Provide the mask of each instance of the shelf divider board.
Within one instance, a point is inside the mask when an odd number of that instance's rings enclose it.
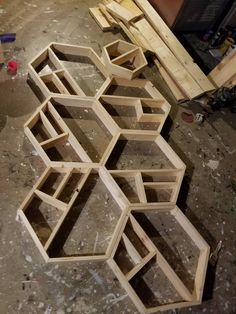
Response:
[[[129,282],[146,264],[157,254],[153,251],[153,252],[149,252],[140,262],[139,264],[135,265],[133,269],[128,272],[125,276]]]
[[[79,183],[75,192],[66,208],[57,223],[47,241],[44,246],[45,251],[47,251],[52,242],[60,228],[70,210],[73,205],[74,202],[78,195],[80,190],[87,179],[91,171],[90,169],[87,173],[85,173],[82,179]]]
[[[38,197],[39,198],[44,202],[50,205],[55,207],[56,208],[61,210],[62,211],[66,211],[68,205],[65,203],[45,193],[41,191],[36,189],[34,192]]]
[[[69,134],[69,142],[70,142],[80,158],[85,162],[92,162],[90,158],[85,151],[66,124],[57,112],[50,101],[48,103],[48,109],[52,115],[55,119],[58,124],[63,130]]]
[[[86,96],[82,89],[79,86],[73,78],[69,73],[67,69],[63,66],[59,59],[51,48],[48,49],[50,58],[53,62],[53,63],[57,65],[57,67],[63,70],[64,72],[65,77],[71,85],[75,92],[80,96]]]
[[[138,196],[140,200],[141,203],[147,203],[147,200],[145,191],[143,182],[142,177],[140,172],[137,172],[134,177],[136,185]]]
[[[58,134],[57,132],[48,119],[42,110],[40,112],[40,117],[43,123],[43,124],[49,133],[51,137],[55,137],[59,135]]]
[[[56,136],[42,142],[40,144],[43,149],[48,149],[54,146],[54,145],[64,141],[68,139],[69,134],[67,133],[63,133],[61,134],[60,134]]]
[[[120,282],[122,286],[126,291],[129,296],[132,300],[135,305],[140,312],[141,313],[147,313],[146,307],[145,307],[143,303],[140,299],[127,279],[118,266],[112,258],[110,259],[108,259],[107,263],[113,271],[116,276]]]
[[[129,239],[125,233],[122,234],[122,239],[125,247],[127,251],[134,263],[135,264],[139,264],[141,262],[142,258],[138,251],[137,251],[135,247]]]
[[[63,190],[66,185],[72,174],[73,168],[69,169],[68,170],[68,171],[63,178],[55,191],[53,195],[54,198],[58,198],[60,194]]]

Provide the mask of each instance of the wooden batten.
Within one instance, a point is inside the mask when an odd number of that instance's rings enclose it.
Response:
[[[166,70],[161,64],[156,57],[155,59],[154,57],[154,62],[160,73],[163,79],[166,83],[177,102],[181,102],[187,99],[187,96],[185,96],[176,83],[172,78],[168,72]]]
[[[108,12],[109,12],[113,15],[121,20],[126,23],[128,23],[136,19],[137,17],[138,16],[134,14],[127,9],[116,2],[115,1],[109,2],[111,3],[106,4],[106,8]]]
[[[139,7],[144,12],[145,16],[157,33],[165,43],[175,56],[201,88],[204,92],[208,92],[213,90],[216,88],[193,60],[192,58],[166,24],[151,5],[147,0],[134,0]]]
[[[95,7],[93,8],[89,8],[89,12],[94,19],[102,30],[103,31],[109,31],[113,29],[113,25],[110,24],[109,20],[107,20],[107,19],[101,11],[99,7]]]
[[[224,58],[223,58],[221,62],[212,70],[208,76],[216,85],[218,87],[222,87],[220,86],[227,85],[232,80],[231,85],[234,81],[235,74],[236,56],[236,49],[234,49]]]

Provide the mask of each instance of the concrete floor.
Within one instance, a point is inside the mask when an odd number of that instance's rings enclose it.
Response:
[[[8,75],[4,67],[0,72],[0,149],[1,153],[0,176],[0,210],[1,215],[0,224],[0,314],[31,313],[78,313],[82,314],[99,313],[137,313],[136,309],[106,264],[45,264],[39,252],[26,229],[16,218],[16,211],[33,184],[44,169],[44,165],[23,133],[23,124],[40,103],[27,83],[27,63],[43,48],[52,41],[91,46],[99,55],[102,46],[118,38],[122,38],[121,34],[103,33],[89,15],[88,8],[95,5],[97,1],[90,0],[84,1],[67,0],[69,1],[10,0],[0,5],[0,33],[16,32],[18,38],[13,44],[3,44],[6,57],[16,59],[21,65],[16,77]],[[200,126],[194,123],[188,124],[181,119],[181,113],[186,107],[196,112],[200,111],[198,105],[190,102],[182,106],[175,104],[167,88],[152,68],[148,68],[144,73],[172,104],[170,118],[163,131],[163,135],[187,166],[187,170],[179,198],[178,204],[213,249],[219,241],[224,241],[216,268],[209,268],[204,295],[204,302],[200,306],[167,312],[171,313],[207,313],[232,314],[236,313],[236,245],[235,236],[236,214],[236,195],[232,188],[230,179],[236,176],[235,157],[236,151],[235,116],[226,109],[215,113]]]

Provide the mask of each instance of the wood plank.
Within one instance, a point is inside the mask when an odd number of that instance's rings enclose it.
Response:
[[[128,253],[132,260],[133,260],[134,264],[139,264],[141,262],[142,258],[141,256],[134,246],[125,233],[122,234],[122,239],[125,247]]]
[[[73,148],[81,159],[85,162],[92,162],[90,158],[79,142],[73,134],[70,129],[60,116],[53,106],[51,102],[49,100],[48,105],[48,109],[51,114],[54,118],[55,120],[64,132],[69,134],[69,141],[71,144]]]
[[[34,197],[34,192],[36,188],[40,189],[40,188],[44,183],[47,179],[51,172],[51,171],[50,167],[47,167],[42,174],[38,180],[33,186],[31,190],[27,195],[23,202],[21,204],[19,208],[19,210],[20,210],[24,212],[27,208],[30,203]]]
[[[146,50],[142,45],[135,37],[131,32],[127,26],[121,21],[119,20],[118,22],[121,28],[126,35],[132,43],[136,45],[141,47],[142,49],[146,51]]]
[[[150,51],[154,52],[154,49],[153,48],[147,40],[142,34],[142,33],[137,30],[136,28],[131,25],[129,26],[129,30],[131,33],[135,38],[139,45],[140,46],[144,48],[148,51]]]
[[[201,88],[192,77],[166,45],[158,35],[149,23],[144,19],[144,18],[134,23],[135,26],[142,34],[147,40],[155,52],[158,58],[163,66],[168,72],[181,90],[191,99],[203,94],[204,91]]]
[[[44,259],[46,263],[48,262],[49,258],[42,244],[39,239],[30,223],[22,210],[19,209],[18,212],[18,214],[20,218],[23,222],[28,231],[36,245]]]
[[[139,48],[138,47],[134,47],[134,49],[132,49],[111,60],[111,64],[112,63],[116,65],[121,65],[126,62],[133,59],[139,52]]]
[[[125,210],[128,208],[129,204],[129,203],[119,186],[117,185],[115,181],[111,175],[106,169],[105,167],[100,167],[99,170],[99,175],[105,185],[110,192],[116,202],[118,203],[121,210]]]
[[[65,86],[59,78],[55,73],[52,73],[52,81],[55,85],[61,94],[69,94],[67,95],[71,94],[69,92]]]
[[[54,207],[63,211],[65,211],[67,208],[67,204],[47,194],[39,190],[35,190],[34,193],[44,202],[45,202],[50,205]]]
[[[30,128],[26,127],[25,126],[24,131],[25,133],[28,138],[38,153],[45,163],[46,165],[50,165],[50,161],[51,162],[49,158],[37,140],[31,131]]]
[[[214,85],[211,82],[198,66],[196,63],[194,63],[192,58],[169,28],[166,24],[151,5],[147,0],[135,0],[135,1],[144,13],[146,17],[154,29],[161,38],[166,44],[175,56],[181,63],[201,88],[205,91],[211,91],[215,89]]]
[[[168,72],[166,70],[161,64],[156,57],[155,59],[154,57],[154,62],[160,73],[163,79],[166,83],[169,88],[175,99],[179,102],[186,100],[187,98],[179,88]]]
[[[72,198],[73,198],[69,203],[63,213],[59,219],[57,223],[44,246],[45,251],[47,251],[52,243],[57,233],[59,232],[60,228],[62,225],[73,204],[80,191],[80,190],[87,179],[91,171],[90,169],[82,178],[79,183],[74,194]]]
[[[156,253],[154,252],[149,252],[151,253],[147,253],[149,254],[143,258],[139,264],[135,265],[135,267],[126,274],[125,275],[128,281],[130,281],[144,266],[154,257]]]
[[[141,203],[147,203],[147,200],[145,191],[143,182],[142,177],[139,171],[135,176],[134,178],[135,178],[136,187],[139,199]]]
[[[107,20],[102,13],[98,7],[93,7],[95,8],[89,8],[89,12],[94,19],[102,30],[103,31],[109,31],[113,29],[113,26]]]
[[[179,58],[184,60],[187,61],[192,61],[192,58],[185,49],[163,20],[160,16],[152,6],[147,0],[134,0],[134,1],[144,13],[146,18],[151,24],[155,30],[162,39],[170,49],[173,49],[172,52],[177,53],[178,51],[179,57]]]
[[[51,123],[46,116],[43,111],[40,111],[40,117],[44,126],[47,130],[49,133],[51,137],[57,137],[58,135],[57,131],[55,129],[52,125]]]
[[[137,308],[140,312],[141,313],[146,314],[147,312],[146,308],[143,303],[140,299],[135,291],[128,281],[127,279],[120,269],[116,263],[113,259],[109,259],[107,262],[110,267],[118,279],[123,288],[127,291],[126,292],[133,302]]]
[[[120,0],[119,2],[121,6],[125,8],[131,12],[136,16],[138,17],[142,17],[144,14],[134,2],[133,0]]]
[[[118,23],[107,10],[105,6],[106,5],[104,5],[101,3],[98,4],[98,5],[101,12],[104,16],[111,26],[113,28],[120,28],[119,24]]]
[[[173,310],[178,309],[185,307],[190,307],[195,305],[199,305],[201,303],[198,301],[187,301],[189,302],[184,301],[182,302],[171,303],[169,304],[160,305],[150,308],[148,308],[146,313],[144,314],[156,314],[158,312]]]
[[[43,149],[46,150],[52,147],[56,144],[60,143],[68,139],[68,135],[70,134],[67,133],[64,133],[60,134],[56,136],[42,142],[40,144]]]
[[[163,256],[159,251],[160,250],[156,249],[156,257],[157,263],[163,272],[169,280],[180,295],[185,301],[192,301],[193,299],[193,297],[182,281],[180,279],[172,268]]]
[[[53,195],[54,198],[58,198],[61,193],[66,185],[72,174],[72,169],[70,170],[71,169],[67,169],[68,171],[65,175],[56,189]]]
[[[49,257],[48,260],[49,263],[58,263],[65,262],[65,263],[72,262],[70,263],[77,262],[89,262],[98,261],[103,262],[101,261],[105,261],[109,258],[104,254],[103,256],[102,254],[98,255],[93,255],[89,254],[87,255],[75,256],[63,257],[59,257],[53,258]]]
[[[236,72],[236,49],[233,50],[213,69],[208,76],[218,87],[220,87],[227,83],[231,79],[235,76]]]
[[[121,6],[121,5],[114,1],[113,1],[108,4],[106,4],[106,8],[108,12],[109,12],[114,16],[118,18],[123,21],[123,22],[128,23],[136,19],[138,17],[131,12],[125,8]]]

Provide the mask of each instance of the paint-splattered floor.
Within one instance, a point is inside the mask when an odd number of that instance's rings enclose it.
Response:
[[[137,313],[136,309],[106,264],[45,264],[26,229],[16,218],[16,210],[44,168],[43,163],[23,133],[23,124],[39,104],[39,101],[27,84],[27,63],[44,47],[50,42],[54,41],[91,46],[99,55],[102,46],[116,39],[121,38],[121,34],[103,33],[89,15],[88,8],[95,5],[97,1],[46,1],[32,0],[26,1],[10,0],[0,6],[0,33],[17,32],[17,42],[3,45],[6,58],[15,59],[20,63],[20,69],[15,77],[11,77],[4,67],[0,72],[0,149],[1,153],[0,176],[0,280],[0,313],[45,313],[77,313],[81,314],[100,313]],[[166,123],[163,135],[187,166],[186,176],[181,190],[178,204],[213,249],[221,239],[223,243],[216,269],[209,268],[203,305],[169,312],[170,313],[210,313],[231,314],[236,313],[236,280],[234,275],[236,271],[236,253],[235,236],[236,214],[236,195],[231,186],[231,178],[235,176],[236,137],[235,132],[235,118],[227,109],[216,113],[200,126],[183,122],[181,118],[182,107],[175,105],[165,86],[157,74],[153,75],[154,69],[148,68],[145,73],[168,99],[173,104],[171,114],[172,124]],[[195,103],[189,106],[196,113],[199,109]]]

